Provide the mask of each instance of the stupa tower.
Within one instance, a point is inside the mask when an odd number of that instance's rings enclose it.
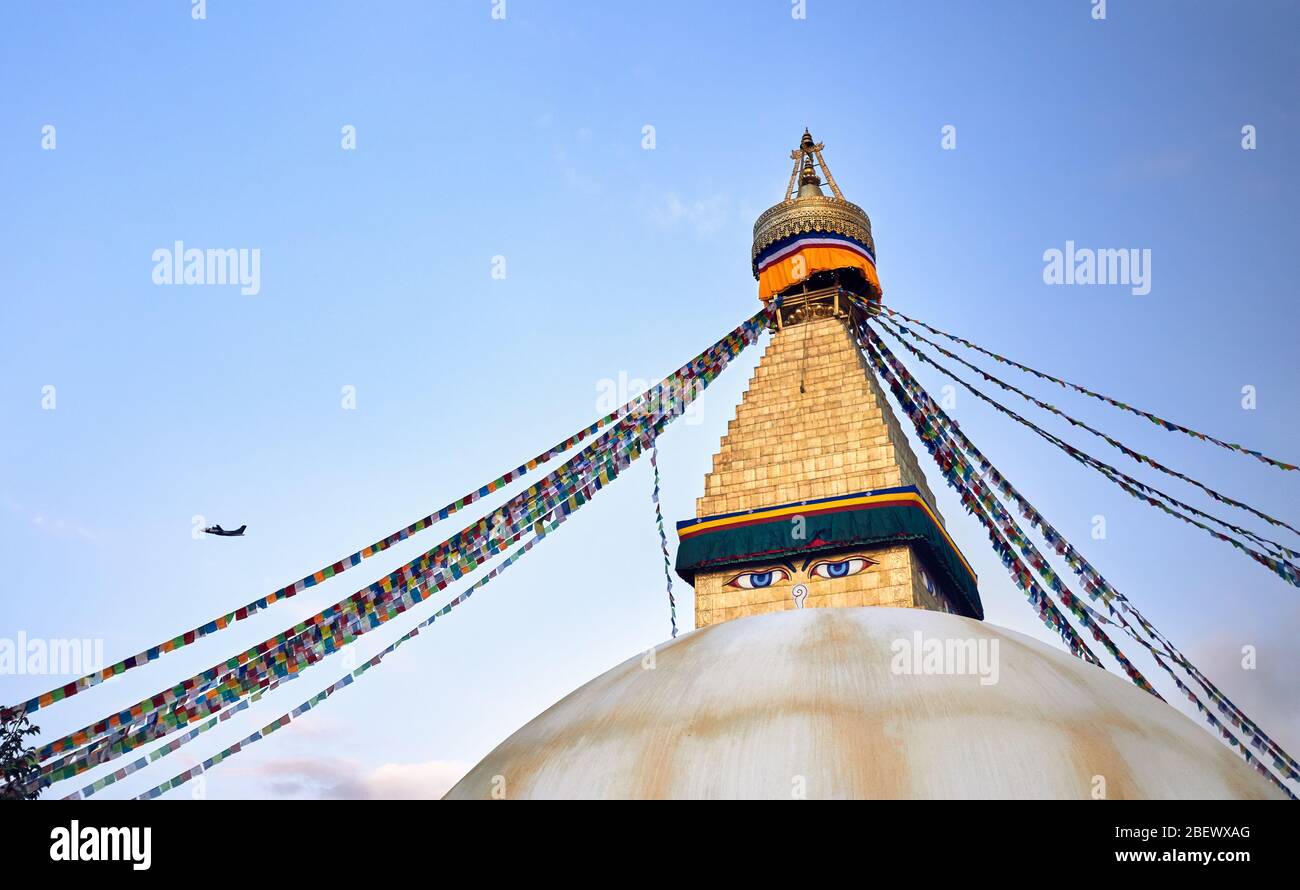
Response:
[[[856,299],[870,303],[881,299],[870,220],[864,211],[844,197],[808,131],[791,155],[794,165],[784,199],[760,215],[754,227],[752,263],[762,301],[778,301],[778,325],[717,452],[693,520],[679,523],[678,572],[696,588],[696,626],[779,610],[807,607],[894,606],[938,610],[982,619],[975,575],[946,531],[916,457],[857,346],[848,320]]]

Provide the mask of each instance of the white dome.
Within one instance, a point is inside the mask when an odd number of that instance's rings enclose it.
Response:
[[[1205,730],[1132,684],[1026,636],[971,619],[929,611],[872,607],[807,609],[766,614],[705,627],[657,648],[651,670],[640,655],[608,671],[565,697],[504,741],[447,794],[448,799],[493,797],[494,787],[508,798],[787,798],[801,794],[813,798],[1091,798],[1097,788],[1108,798],[1281,798],[1279,791]],[[997,670],[963,674],[901,673],[899,661],[919,641],[975,641]]]

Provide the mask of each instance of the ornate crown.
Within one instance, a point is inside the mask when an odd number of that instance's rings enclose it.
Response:
[[[876,255],[869,217],[862,208],[844,198],[822,157],[823,143],[814,143],[809,132],[805,130],[799,147],[790,153],[794,165],[784,199],[761,214],[755,224],[751,257],[754,274],[758,278],[757,259],[761,251],[775,242],[794,235],[811,232],[826,232],[840,234],[863,242]],[[833,195],[823,195],[817,169],[821,170]]]

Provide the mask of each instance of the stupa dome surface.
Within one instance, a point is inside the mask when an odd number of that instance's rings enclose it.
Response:
[[[729,621],[696,630],[656,649],[652,665],[641,654],[606,672],[559,701],[504,741],[447,794],[448,799],[491,797],[496,787],[508,798],[889,798],[1091,798],[1103,782],[1105,798],[1281,798],[1280,792],[1186,716],[1121,679],[1021,634],[957,615],[914,609],[867,607],[789,610]],[[924,652],[929,640],[974,641],[997,668],[993,673],[968,662],[967,673],[901,673],[896,669],[919,640]]]

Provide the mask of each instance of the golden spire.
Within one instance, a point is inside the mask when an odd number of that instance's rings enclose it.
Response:
[[[835,197],[843,201],[843,197],[821,155],[824,144],[814,142],[808,129],[805,129],[799,146],[791,152],[791,158],[796,162],[785,197],[786,202],[791,200],[797,175],[800,187],[797,197],[824,196],[820,188],[821,180],[817,175],[814,167],[820,168]]]

